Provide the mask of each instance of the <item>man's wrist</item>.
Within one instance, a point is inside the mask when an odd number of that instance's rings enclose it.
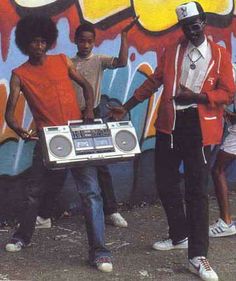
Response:
[[[86,108],[85,106],[84,111],[93,111],[93,109],[94,109],[92,105],[86,105]]]
[[[127,112],[129,111],[139,103],[141,102],[135,98],[137,97],[134,96],[130,98],[123,106],[123,107]]]

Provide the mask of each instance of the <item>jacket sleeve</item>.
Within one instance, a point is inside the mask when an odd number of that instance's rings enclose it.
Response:
[[[218,79],[215,90],[207,91],[206,92],[208,99],[211,106],[215,106],[224,104],[228,104],[232,103],[234,95],[236,91],[235,82],[234,83],[233,72],[233,68],[230,56],[228,52],[223,48],[219,48],[220,61],[215,63],[219,64],[218,65],[219,76]]]
[[[134,97],[139,101],[141,102],[148,98],[154,93],[156,92],[158,88],[162,85],[163,81],[163,71],[165,58],[165,54],[164,52],[160,59],[160,61],[153,74],[150,75],[139,88],[136,89],[134,93]]]

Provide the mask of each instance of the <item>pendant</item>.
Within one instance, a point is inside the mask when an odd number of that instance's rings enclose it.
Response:
[[[190,69],[194,70],[196,67],[197,66],[193,63],[190,64]]]

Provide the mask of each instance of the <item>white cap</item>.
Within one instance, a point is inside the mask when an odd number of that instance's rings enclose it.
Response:
[[[198,10],[197,6],[195,2],[191,2],[180,5],[176,9],[176,13],[179,21],[192,17],[197,16],[200,14]]]

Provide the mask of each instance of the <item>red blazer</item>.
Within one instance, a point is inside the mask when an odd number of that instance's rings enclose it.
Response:
[[[233,69],[230,56],[224,48],[209,40],[209,43],[211,47],[212,55],[203,85],[201,94],[207,95],[209,101],[208,105],[198,104],[198,109],[203,141],[203,145],[217,144],[221,142],[223,130],[223,113],[224,109],[223,105],[231,103],[236,90],[233,75]],[[136,90],[134,94],[137,100],[142,101],[150,96],[163,84],[163,90],[157,118],[155,125],[157,130],[164,133],[171,134],[175,127],[176,112],[173,97],[176,93],[178,86],[181,73],[181,69],[183,57],[188,42],[186,40],[166,48],[154,73]]]

